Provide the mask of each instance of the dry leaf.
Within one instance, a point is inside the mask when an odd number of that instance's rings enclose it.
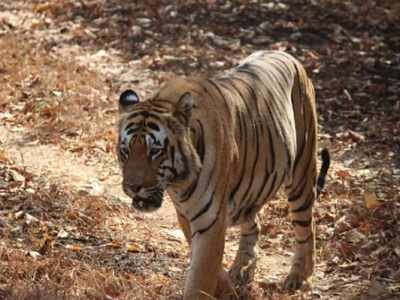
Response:
[[[116,249],[121,247],[121,243],[117,241],[113,240],[115,241],[109,242],[111,243],[107,243],[103,246],[108,247],[114,248]]]
[[[365,136],[360,133],[350,130],[348,130],[349,137],[354,141],[356,142],[360,142],[365,141]]]
[[[36,12],[40,13],[44,12],[48,10],[52,7],[52,4],[50,2],[46,2],[46,3],[36,5],[35,10]]]
[[[0,160],[1,162],[5,162],[9,160],[8,159],[4,151],[2,150],[0,150]]]
[[[371,210],[376,208],[383,204],[379,201],[374,193],[366,192],[364,194],[364,202],[366,207]]]
[[[134,253],[140,252],[142,251],[142,247],[139,245],[135,243],[130,242],[126,244],[127,251],[130,252],[136,252]]]
[[[25,181],[25,177],[16,171],[14,170],[10,170],[10,174],[13,180],[17,182],[23,182]]]
[[[345,170],[340,170],[336,172],[336,175],[341,178],[344,178],[351,177],[351,173],[350,175],[349,171]]]
[[[65,248],[75,252],[77,252],[81,251],[81,247],[78,245],[66,245]]]
[[[38,19],[32,19],[31,24],[31,28],[34,29],[38,27],[42,24],[40,20]]]

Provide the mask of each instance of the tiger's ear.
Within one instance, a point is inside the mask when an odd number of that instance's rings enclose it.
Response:
[[[120,113],[129,112],[132,108],[133,106],[139,102],[139,98],[137,94],[132,89],[131,91],[130,89],[125,91],[120,95],[119,102],[119,111]]]
[[[188,126],[192,114],[192,110],[194,101],[193,97],[190,92],[187,92],[181,96],[176,105],[174,115],[183,125]]]

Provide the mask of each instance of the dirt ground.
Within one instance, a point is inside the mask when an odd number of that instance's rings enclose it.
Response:
[[[305,66],[316,87],[320,127],[320,147],[328,147],[333,159],[324,193],[316,205],[317,239],[317,266],[312,281],[297,292],[288,294],[279,286],[289,270],[293,241],[287,206],[283,196],[269,203],[261,213],[262,227],[258,266],[255,281],[239,290],[242,299],[400,299],[400,35],[400,6],[393,1],[356,0],[352,1],[321,0],[241,1],[215,1],[29,0],[2,0],[0,4],[0,299],[181,299],[184,275],[188,265],[188,248],[178,227],[171,203],[167,200],[162,208],[153,214],[141,214],[131,209],[120,188],[120,174],[114,152],[118,94],[126,87],[134,88],[144,97],[152,92],[164,81],[177,75],[200,74],[210,76],[235,64],[238,60],[259,49],[278,49],[287,51],[297,57]],[[228,231],[224,265],[228,268],[234,257],[237,231]]]

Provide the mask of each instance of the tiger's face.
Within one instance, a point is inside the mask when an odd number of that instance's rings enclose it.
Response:
[[[120,113],[119,132],[117,147],[117,153],[121,168],[123,178],[122,185],[123,190],[132,200],[132,207],[145,212],[151,212],[161,207],[165,189],[170,186],[189,177],[194,165],[198,165],[193,147],[187,142],[190,137],[189,122],[192,105],[191,95],[183,95],[176,106],[164,100],[151,99],[146,101],[140,102],[136,93],[128,90],[121,94],[119,102]]]

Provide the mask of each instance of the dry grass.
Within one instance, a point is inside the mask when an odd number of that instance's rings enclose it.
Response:
[[[109,84],[95,72],[89,70],[66,57],[59,57],[56,52],[47,50],[41,45],[31,40],[29,35],[6,35],[0,39],[0,71],[2,75],[0,79],[0,108],[12,114],[8,119],[8,125],[13,126],[24,126],[31,129],[29,136],[25,137],[26,142],[38,141],[42,143],[50,143],[57,144],[78,152],[83,147],[91,147],[97,141],[105,140],[113,143],[114,137],[112,131],[114,119],[113,114],[115,106],[114,99],[110,98],[111,89]],[[110,152],[110,146],[103,146]],[[103,121],[108,113],[107,121]]]
[[[3,161],[0,166],[1,179],[0,198],[2,205],[0,211],[1,220],[0,227],[0,297],[7,299],[152,299],[176,294],[175,283],[167,272],[165,258],[171,255],[164,247],[143,242],[146,238],[134,229],[142,226],[125,205],[107,203],[103,198],[71,193],[53,184],[46,187],[41,186],[44,178],[39,178],[9,163]],[[178,253],[172,265],[181,263],[182,258]],[[25,179],[18,177],[20,181],[15,181],[17,174]],[[142,241],[139,246],[136,241]]]

